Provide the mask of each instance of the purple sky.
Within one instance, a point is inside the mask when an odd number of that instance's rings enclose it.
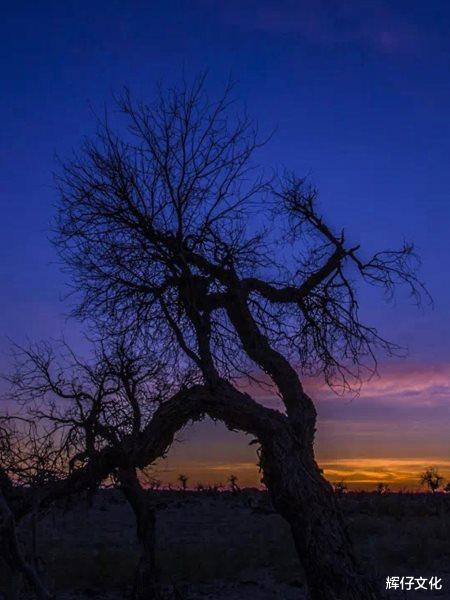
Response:
[[[52,182],[55,154],[65,157],[94,126],[94,116],[124,84],[140,96],[150,95],[158,78],[171,82],[184,70],[188,77],[208,67],[211,92],[220,89],[230,72],[239,83],[237,90],[263,131],[277,131],[260,156],[262,165],[291,168],[310,177],[319,188],[323,211],[336,226],[345,227],[353,239],[372,249],[398,244],[404,238],[414,241],[423,260],[422,274],[435,301],[435,310],[415,311],[401,295],[394,306],[385,306],[377,295],[365,298],[364,312],[368,319],[395,340],[410,347],[410,356],[399,364],[387,364],[381,373],[392,387],[371,387],[372,392],[352,401],[333,398],[316,386],[320,401],[319,453],[328,459],[382,456],[442,460],[449,459],[450,287],[449,283],[450,179],[450,6],[440,1],[383,2],[335,1],[255,1],[117,2],[14,2],[3,9],[0,40],[2,61],[1,128],[0,313],[1,367],[8,367],[7,337],[20,341],[58,336],[62,331],[77,344],[79,337],[75,324],[65,321],[69,303],[63,300],[65,279],[55,264],[54,252],[46,237],[56,198]],[[186,456],[201,457],[202,450],[192,442],[182,449]],[[223,435],[225,454],[233,447],[229,437]],[[206,426],[199,441],[214,437]]]

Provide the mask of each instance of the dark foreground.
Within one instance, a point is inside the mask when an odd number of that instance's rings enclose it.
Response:
[[[245,490],[236,494],[215,492],[151,492],[152,498],[158,505],[158,562],[163,585],[162,598],[177,600],[207,599],[212,600],[307,600],[302,572],[297,560],[287,524],[271,508],[265,493],[254,490]],[[358,554],[366,570],[374,575],[384,590],[386,577],[439,577],[443,588],[439,591],[388,592],[388,597],[404,597],[413,599],[450,598],[450,495],[429,495],[348,493],[339,498]],[[37,529],[38,551],[59,600],[72,600],[91,598],[113,600],[126,598],[137,554],[132,513],[118,492],[105,490],[96,495],[91,504],[86,500],[64,506],[40,520]],[[30,524],[25,522],[21,533],[26,544],[30,543]],[[8,576],[3,568],[0,589],[6,593]],[[31,598],[24,589],[21,598]]]

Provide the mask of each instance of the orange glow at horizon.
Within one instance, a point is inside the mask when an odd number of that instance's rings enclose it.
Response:
[[[318,410],[317,433],[315,443],[316,459],[327,480],[333,483],[343,481],[349,489],[373,490],[378,483],[386,483],[394,492],[403,489],[413,491],[423,490],[419,483],[420,474],[427,468],[434,466],[444,478],[446,483],[450,481],[450,365],[417,365],[404,363],[387,365],[382,368],[383,376],[375,378],[363,386],[359,396],[340,396],[333,393],[318,379],[306,380],[305,385]],[[166,458],[147,470],[150,476],[166,485],[179,486],[178,477],[182,473],[189,478],[188,487],[193,489],[199,482],[205,486],[222,484],[225,488],[231,475],[237,475],[240,487],[261,487],[261,475],[257,466],[256,445],[249,446],[252,436],[228,431],[223,424],[206,420],[180,430]],[[245,388],[259,403],[279,409],[280,401],[268,386],[260,387],[253,383]]]
[[[318,407],[318,420],[316,442],[316,458],[326,477],[331,482],[344,481],[349,489],[372,489],[380,482],[388,484],[392,490],[420,490],[419,478],[424,469],[434,465],[448,482],[450,478],[450,365],[414,364],[404,362],[382,366],[382,376],[374,378],[363,386],[358,396],[337,396],[318,379],[305,380],[305,386]],[[248,445],[251,438],[243,434],[228,432],[224,426],[207,421],[185,429],[181,435],[184,441],[171,447],[168,458],[155,466],[155,478],[175,485],[180,472],[189,476],[189,486],[194,487],[199,481],[203,484],[225,484],[231,474],[237,475],[241,486],[259,487],[262,474],[258,472],[255,446]],[[280,403],[270,386],[259,386],[253,383],[244,389],[258,401],[268,406],[280,408]]]
[[[429,457],[412,459],[348,458],[324,461],[318,460],[318,464],[324,471],[325,478],[334,484],[342,480],[349,489],[359,489],[370,490],[375,488],[377,484],[382,482],[388,485],[394,491],[405,490],[414,491],[423,490],[419,484],[419,475],[427,468],[434,465],[447,481],[450,481],[450,460]],[[206,486],[217,484],[226,485],[231,474],[237,475],[239,484],[243,487],[261,487],[261,476],[255,462],[226,462],[214,463],[196,461],[188,462],[177,462],[176,467],[166,468],[161,463],[153,474],[155,479],[159,479],[165,484],[177,485],[178,474],[183,473],[188,477],[188,487],[194,488],[199,482]]]

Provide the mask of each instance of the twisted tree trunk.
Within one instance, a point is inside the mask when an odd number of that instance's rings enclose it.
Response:
[[[315,462],[312,444],[314,420],[308,410],[308,426],[297,427],[297,420],[261,405],[225,381],[212,389],[205,386],[195,386],[182,390],[159,407],[146,427],[128,449],[104,449],[84,467],[78,469],[65,480],[52,485],[43,501],[47,505],[56,499],[86,488],[94,481],[100,481],[120,465],[123,489],[135,513],[141,556],[136,574],[137,590],[142,590],[137,598],[154,598],[156,578],[154,547],[154,515],[134,471],[124,463],[124,454],[132,467],[144,467],[165,455],[177,432],[190,421],[200,419],[205,415],[223,422],[230,430],[239,430],[254,436],[261,445],[261,465],[265,481],[276,509],[290,525],[298,555],[304,568],[312,600],[375,600],[381,597],[374,586],[359,570],[331,487],[322,476]],[[19,503],[19,515],[24,513],[23,503]],[[304,402],[309,400],[305,395]]]
[[[381,597],[375,586],[358,568],[339,508],[331,486],[323,477],[314,459],[312,443],[305,443],[304,430],[300,433],[289,417],[260,405],[225,381],[221,381],[219,385],[211,389],[200,386],[191,389],[189,393],[177,395],[158,409],[144,435],[144,444],[140,447],[138,456],[144,464],[159,457],[170,444],[176,431],[191,420],[197,420],[206,414],[216,420],[221,420],[230,430],[238,430],[254,435],[261,444],[261,466],[266,484],[276,509],[290,525],[296,548],[306,575],[311,600],[375,600]],[[311,402],[305,394],[304,402]],[[310,412],[307,419],[311,426]]]
[[[296,549],[306,575],[310,595],[313,600],[373,600],[381,598],[375,586],[358,568],[339,508],[331,486],[323,477],[312,456],[307,452],[302,451],[290,428],[286,427],[283,431],[278,431],[271,440],[262,444],[261,453],[261,466],[263,470],[264,480],[275,508],[290,525]]]
[[[140,550],[140,554],[136,570],[131,600],[154,600],[157,596],[157,580],[155,556],[155,511],[149,503],[149,498],[146,490],[141,486],[134,467],[122,468],[118,471],[121,488],[134,513],[136,522],[136,532]]]
[[[375,587],[358,572],[351,543],[348,537],[331,487],[322,476],[314,457],[314,440],[317,414],[311,398],[305,393],[297,372],[283,354],[271,346],[268,337],[261,330],[249,307],[248,294],[238,283],[235,292],[230,295],[226,308],[230,320],[239,336],[247,355],[269,376],[277,388],[286,410],[282,426],[275,427],[269,436],[260,436],[261,448],[261,463],[265,480],[275,507],[290,524],[298,554],[305,571],[311,596],[315,600],[369,600],[380,598]]]

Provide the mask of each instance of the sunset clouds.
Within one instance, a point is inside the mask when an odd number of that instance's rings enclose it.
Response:
[[[332,481],[345,481],[349,488],[371,489],[377,483],[381,482],[389,484],[392,488],[397,490],[403,488],[414,490],[419,489],[419,475],[426,467],[435,466],[446,479],[450,478],[450,460],[423,457],[414,459],[351,458],[320,462],[320,466],[324,469],[325,476]]]
[[[308,379],[304,385],[318,407],[318,425],[316,445],[316,457],[327,478],[334,482],[342,480],[352,489],[372,489],[380,482],[386,482],[393,489],[419,489],[418,479],[421,471],[433,465],[450,481],[450,364],[415,364],[403,362],[380,365],[380,374],[364,384],[358,394],[337,395],[318,379]],[[179,471],[190,475],[192,485],[197,482],[225,483],[231,473],[237,474],[242,485],[254,486],[260,483],[255,446],[249,446],[249,437],[229,432],[222,426],[205,422],[186,429],[181,437],[183,441],[172,449],[167,460],[157,466],[158,476],[165,481],[175,481]],[[242,384],[244,389],[259,401],[274,408],[281,408],[274,390],[264,386]]]
[[[417,364],[405,361],[380,364],[378,374],[363,382],[355,391],[342,394],[337,393],[339,388],[333,392],[320,377],[315,378],[307,377],[303,378],[305,390],[318,402],[352,402],[367,405],[372,402],[380,405],[418,407],[432,407],[449,406],[450,398],[450,363],[432,364],[423,363]],[[275,393],[264,375],[256,375],[263,385],[242,381],[242,388],[259,400],[270,405],[279,405]]]
[[[431,457],[402,459],[390,458],[344,458],[332,460],[322,460],[318,457],[318,462],[328,480],[335,483],[343,480],[349,489],[356,489],[373,490],[377,484],[382,482],[389,485],[393,491],[403,490],[418,491],[422,489],[419,483],[419,475],[427,468],[431,466],[436,467],[446,480],[450,482],[450,460]],[[249,454],[249,460],[232,462],[224,460],[220,461],[194,460],[190,461],[184,459],[174,460],[175,457],[159,463],[156,476],[166,482],[176,483],[179,473],[185,473],[189,478],[189,485],[193,487],[200,482],[204,484],[219,484],[226,485],[227,481],[231,474],[237,474],[240,486],[259,487],[261,483],[261,474]]]
[[[359,398],[365,400],[371,399],[383,404],[406,404],[410,406],[426,406],[430,407],[448,405],[450,397],[450,364],[412,364],[407,361],[401,363],[380,365],[380,375],[372,378],[364,384],[358,394]],[[325,398],[333,398],[319,382],[310,382],[311,388],[319,393],[324,392]]]

